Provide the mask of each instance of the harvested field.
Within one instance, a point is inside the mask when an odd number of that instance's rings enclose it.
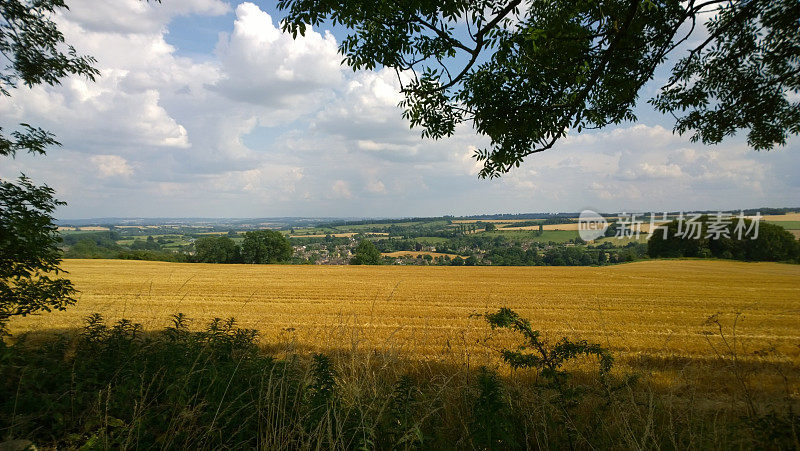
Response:
[[[671,362],[713,358],[714,329],[702,324],[708,317],[719,312],[724,323],[731,326],[738,311],[737,337],[750,351],[770,347],[800,364],[800,265],[684,260],[647,261],[608,267],[442,267],[224,265],[110,260],[67,260],[63,263],[81,293],[79,303],[66,311],[13,320],[12,332],[75,328],[91,313],[99,312],[111,320],[126,317],[142,323],[150,330],[166,326],[171,315],[180,311],[204,325],[210,318],[235,316],[241,325],[258,329],[265,343],[290,337],[298,343],[315,348],[344,343],[341,336],[357,337],[360,347],[390,348],[424,359],[436,360],[467,352],[476,356],[491,351],[480,343],[489,331],[482,323],[468,315],[507,306],[529,318],[547,337],[580,337],[606,345],[623,360],[647,359],[669,367]]]

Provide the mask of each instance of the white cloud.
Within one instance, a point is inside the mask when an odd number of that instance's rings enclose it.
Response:
[[[242,171],[230,172],[217,177],[214,185],[226,191],[234,193],[242,191],[248,193],[258,193],[263,196],[274,196],[291,194],[295,192],[298,184],[304,177],[302,168],[285,165],[264,165],[258,168]]]
[[[133,169],[124,158],[116,155],[95,155],[90,158],[90,160],[96,167],[99,177],[104,178],[113,177],[115,176],[128,177],[133,174]]]
[[[401,118],[402,110],[397,106],[403,97],[399,92],[399,84],[394,71],[385,68],[376,72],[370,71],[360,71],[354,74],[345,87],[338,92],[315,117],[312,123],[312,129],[321,133],[341,137],[358,148],[367,151],[381,151],[384,158],[405,157],[418,154],[421,145],[426,143],[419,140],[420,132],[409,128],[408,122]]]
[[[96,66],[101,72],[95,83],[79,77],[67,78],[60,87],[38,86],[32,89],[18,88],[3,112],[7,122],[29,121],[47,128],[56,134],[65,147],[92,153],[104,153],[113,148],[116,152],[129,154],[150,147],[188,148],[190,143],[187,131],[164,107],[162,101],[165,93],[190,86],[196,89],[218,77],[212,65],[174,57],[174,49],[164,41],[165,26],[174,15],[191,13],[218,14],[227,11],[227,5],[215,0],[177,1],[175,5],[164,8],[145,2],[126,0],[77,2],[69,12],[59,15],[57,21],[67,41],[81,53],[89,54],[97,58]],[[135,24],[127,28],[122,24]]]
[[[265,106],[289,106],[302,109],[304,104],[315,103],[321,92],[339,84],[342,79],[339,53],[335,38],[328,31],[321,35],[309,27],[303,37],[292,39],[291,35],[285,34],[274,24],[271,16],[252,3],[242,3],[236,9],[236,18],[232,34],[221,36],[216,52],[224,69],[223,77],[213,86],[215,90],[236,101]]]
[[[85,1],[73,2],[69,4],[70,10],[66,14],[72,22],[79,23],[85,31],[115,34],[156,33],[162,30],[173,17],[195,14],[206,15],[221,15],[226,13],[231,9],[228,4],[219,0],[171,0],[160,3],[152,1],[122,1],[107,0],[103,1]]]
[[[367,181],[365,188],[368,192],[378,194],[386,194],[386,188],[384,184],[381,180],[373,178]]]
[[[657,164],[643,163],[639,166],[640,172],[652,179],[661,178],[677,178],[682,176],[683,174],[681,167],[676,164]]]
[[[132,0],[85,0],[57,19],[69,41],[81,52],[96,56],[103,75],[94,83],[71,77],[60,87],[19,88],[9,102],[0,103],[0,127],[24,121],[53,130],[65,147],[42,159],[22,155],[0,169],[0,175],[10,177],[21,171],[52,185],[70,205],[61,216],[112,216],[428,215],[581,209],[588,206],[612,210],[742,207],[785,203],[800,198],[800,180],[792,169],[799,165],[796,141],[778,152],[758,153],[747,150],[741,140],[710,148],[695,144],[670,132],[671,123],[656,121],[570,136],[550,151],[528,157],[523,165],[498,180],[477,180],[481,164],[472,157],[476,149],[487,147],[487,139],[475,135],[468,124],[461,124],[452,138],[426,141],[401,118],[399,84],[392,70],[352,72],[341,66],[335,37],[327,31],[309,29],[306,36],[296,40],[280,32],[276,19],[250,2],[237,5],[229,16],[212,54],[183,56],[168,41],[172,19],[180,16],[228,14],[232,8],[219,0],[171,0],[162,4]]]
[[[352,193],[350,189],[350,185],[347,181],[341,180],[335,180],[331,187],[331,196],[334,198],[341,198],[348,199],[352,198]]]

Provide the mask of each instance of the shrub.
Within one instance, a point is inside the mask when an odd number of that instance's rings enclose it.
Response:
[[[564,364],[580,356],[595,356],[599,363],[599,374],[602,379],[609,373],[613,364],[613,358],[608,350],[604,349],[598,344],[591,344],[584,340],[576,341],[571,341],[565,337],[553,345],[541,338],[541,333],[537,330],[533,330],[528,320],[521,317],[511,309],[502,308],[495,313],[487,313],[482,315],[492,328],[506,328],[520,333],[526,341],[515,350],[502,349],[501,353],[503,360],[515,369],[526,368],[532,368],[538,370],[542,376],[557,386],[562,386],[569,375],[563,368]]]
[[[11,346],[0,345],[0,440],[25,439],[46,448],[339,449],[702,448],[791,448],[797,440],[798,417],[792,410],[761,412],[742,418],[739,410],[709,409],[682,402],[675,405],[651,391],[626,383],[614,386],[610,373],[613,361],[608,351],[595,344],[564,339],[550,344],[526,320],[507,308],[482,315],[493,328],[509,329],[525,338],[519,348],[502,350],[502,359],[516,369],[510,377],[488,368],[438,362],[411,362],[373,352],[339,351],[307,357],[289,352],[282,360],[266,355],[254,330],[238,327],[233,319],[213,319],[201,330],[192,330],[192,322],[182,314],[173,315],[171,325],[160,332],[145,332],[140,325],[124,319],[109,325],[99,314],[89,316],[80,332],[35,340],[23,335]],[[569,378],[568,363],[583,355],[598,359],[599,378]]]

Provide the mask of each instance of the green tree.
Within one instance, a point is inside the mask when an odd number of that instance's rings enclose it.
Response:
[[[130,247],[131,250],[149,250],[156,251],[161,249],[161,246],[154,240],[152,236],[148,236],[146,240],[142,240],[136,237]]]
[[[465,264],[465,259],[462,258],[458,256],[456,256],[450,261],[450,265],[453,266],[464,266]]]
[[[800,262],[800,242],[788,231],[778,225],[762,222],[759,226],[758,237],[754,240],[741,240],[743,251],[744,259],[754,261],[789,261]]]
[[[345,62],[355,70],[383,66],[397,70],[404,96],[404,116],[414,126],[420,126],[424,137],[442,138],[453,134],[458,123],[471,123],[476,132],[489,138],[491,146],[477,151],[475,157],[484,164],[480,177],[496,177],[519,165],[525,157],[551,148],[571,130],[595,129],[636,119],[633,111],[644,84],[654,78],[655,69],[669,60],[673,65],[667,81],[649,102],[659,111],[676,117],[675,132],[691,132],[691,140],[717,144],[740,129],[747,130],[748,143],[755,149],[770,149],[800,132],[800,104],[791,98],[800,91],[797,60],[800,55],[800,4],[795,0],[525,0],[419,0],[410,2],[389,0],[279,0],[278,7],[287,13],[281,28],[295,37],[305,32],[307,25],[333,24],[352,30],[339,46]],[[707,36],[697,36],[704,19]]]
[[[485,226],[485,231],[488,232],[495,231],[496,229],[496,228],[495,224],[491,223],[487,223]]]
[[[255,264],[270,264],[286,262],[290,259],[293,253],[293,249],[288,239],[280,231],[266,230],[260,230],[245,233],[241,248],[242,259],[244,263]]]
[[[382,257],[379,251],[371,241],[367,239],[360,241],[355,250],[354,255],[350,260],[350,264],[355,265],[378,265],[382,264]]]
[[[75,302],[75,289],[69,281],[59,276],[63,272],[60,268],[59,234],[51,216],[57,206],[64,204],[54,199],[54,191],[46,186],[37,186],[23,175],[15,182],[0,179],[0,333],[4,333],[9,319],[14,316],[22,316],[55,309],[62,310]],[[57,85],[65,77],[73,74],[84,76],[91,80],[100,73],[91,66],[95,62],[91,57],[79,56],[73,47],[66,45],[63,35],[52,18],[58,10],[67,9],[62,0],[2,0],[0,6],[0,52],[3,56],[0,68],[0,94],[8,98],[20,84],[29,87],[42,84]],[[18,151],[44,155],[48,147],[59,145],[52,133],[22,122],[17,128],[9,132],[0,128],[0,156],[13,158]]]
[[[709,232],[709,223],[715,219],[704,215],[693,221],[700,231],[699,239],[695,233],[686,234],[686,230],[691,230],[686,221],[675,220],[663,226],[650,237],[647,244],[647,254],[652,258],[711,257],[755,261],[791,261],[800,262],[800,242],[789,232],[780,226],[761,221],[758,225],[758,232],[756,238],[752,239],[755,234],[755,229],[750,219],[744,219],[743,224],[746,230],[752,230],[749,234],[743,232],[741,238],[736,229],[739,224],[738,219],[734,218],[724,228],[724,232],[717,236]],[[667,232],[665,237],[664,228]]]
[[[702,220],[695,221],[699,224],[696,227],[700,228],[700,238],[692,239],[687,239],[683,237],[688,228],[686,220],[681,224],[677,219],[667,224],[660,227],[648,240],[648,255],[653,258],[664,257],[668,258],[689,257],[696,257],[700,256],[702,250],[708,248],[708,240],[704,237],[707,231],[707,217],[703,217]]]
[[[205,263],[237,263],[240,259],[240,250],[233,240],[226,236],[215,237],[205,237],[195,240],[196,257],[197,261]]]
[[[116,244],[110,247],[98,245],[97,241],[87,238],[83,238],[69,248],[65,254],[65,258],[116,258],[118,251]]]
[[[62,310],[75,302],[75,290],[69,280],[59,277],[61,256],[58,246],[60,239],[51,215],[57,206],[63,204],[54,199],[52,188],[33,185],[27,177],[22,176],[17,183],[0,181],[0,334],[5,333],[8,320],[15,315],[23,316],[43,311]]]

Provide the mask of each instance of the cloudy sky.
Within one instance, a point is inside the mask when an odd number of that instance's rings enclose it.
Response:
[[[96,56],[102,75],[94,84],[76,77],[55,88],[19,89],[0,103],[0,121],[4,127],[23,121],[51,129],[64,145],[43,157],[23,155],[1,162],[0,177],[14,177],[22,171],[38,182],[48,182],[69,205],[58,210],[59,218],[127,217],[412,216],[574,211],[586,208],[612,212],[800,206],[800,139],[772,153],[750,151],[741,136],[714,147],[699,146],[671,133],[672,123],[643,104],[638,111],[640,121],[590,134],[572,135],[551,151],[530,157],[522,166],[499,180],[478,180],[473,151],[486,143],[465,126],[452,138],[439,141],[424,140],[402,120],[396,81],[390,71],[354,71],[341,66],[337,48],[342,32],[314,29],[295,41],[280,32],[274,3],[227,3],[221,0],[167,0],[162,4],[128,0],[85,0],[69,2],[71,11],[58,18],[67,40],[81,52]],[[643,98],[653,95],[660,79],[644,89]]]

